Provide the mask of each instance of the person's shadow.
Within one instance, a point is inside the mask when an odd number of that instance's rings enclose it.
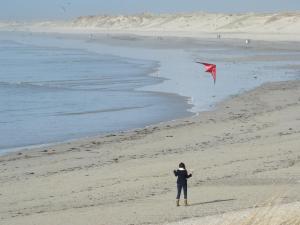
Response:
[[[192,206],[199,205],[208,204],[221,202],[232,201],[237,200],[235,199],[217,199],[219,200],[215,200],[206,202],[195,203],[191,203],[188,205]]]

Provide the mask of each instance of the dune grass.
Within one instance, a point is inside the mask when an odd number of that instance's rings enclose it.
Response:
[[[296,204],[282,204],[281,198],[277,196],[272,199],[260,207],[255,207],[243,216],[232,220],[221,224],[223,225],[300,225],[300,206]]]

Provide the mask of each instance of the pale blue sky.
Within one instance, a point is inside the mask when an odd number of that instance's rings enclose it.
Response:
[[[0,20],[34,20],[57,19],[62,19],[73,18],[82,15],[118,14],[129,14],[147,12],[161,13],[170,12],[191,12],[195,11],[218,12],[263,12],[286,11],[300,11],[300,0],[217,0],[0,0]]]

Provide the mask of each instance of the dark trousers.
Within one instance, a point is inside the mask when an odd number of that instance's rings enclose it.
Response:
[[[176,199],[180,199],[181,192],[182,188],[184,192],[184,199],[187,199],[187,184],[183,184],[177,183],[177,195]]]

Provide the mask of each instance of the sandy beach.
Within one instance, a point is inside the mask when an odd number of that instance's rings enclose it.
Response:
[[[171,224],[219,224],[226,218],[238,217],[248,212],[250,208],[264,206],[274,198],[280,206],[280,212],[292,211],[295,215],[300,213],[300,167],[300,80],[268,83],[253,90],[231,97],[220,103],[211,111],[202,112],[195,116],[149,126],[144,128],[97,137],[81,139],[59,144],[13,152],[0,157],[0,224],[11,225],[31,225],[35,224],[52,225],[106,225]],[[193,170],[193,176],[189,181],[189,207],[175,206],[176,188],[176,179],[172,172],[181,161],[185,162],[188,170]],[[258,48],[273,48],[298,51],[298,43],[283,42],[277,45],[272,42],[257,42],[251,47]],[[285,56],[271,55],[260,55],[266,60],[272,61]],[[243,34],[238,41],[229,40],[242,47],[243,43]],[[299,65],[289,65],[289,69],[299,71]],[[247,57],[233,60],[252,60]],[[223,44],[228,44],[225,39]],[[293,39],[293,35],[288,36]]]
[[[104,137],[81,140],[49,147],[13,153],[1,157],[0,166],[1,176],[0,199],[1,224],[56,224],[156,224],[181,220],[187,218],[208,216],[261,205],[274,196],[278,196],[282,203],[300,201],[299,189],[300,183],[299,163],[300,109],[300,81],[291,81],[264,85],[254,90],[220,103],[213,112],[204,112],[197,116],[128,132],[108,135]],[[184,161],[188,167],[194,169],[194,174],[189,183],[189,207],[175,207],[175,178],[172,171],[180,161]]]

